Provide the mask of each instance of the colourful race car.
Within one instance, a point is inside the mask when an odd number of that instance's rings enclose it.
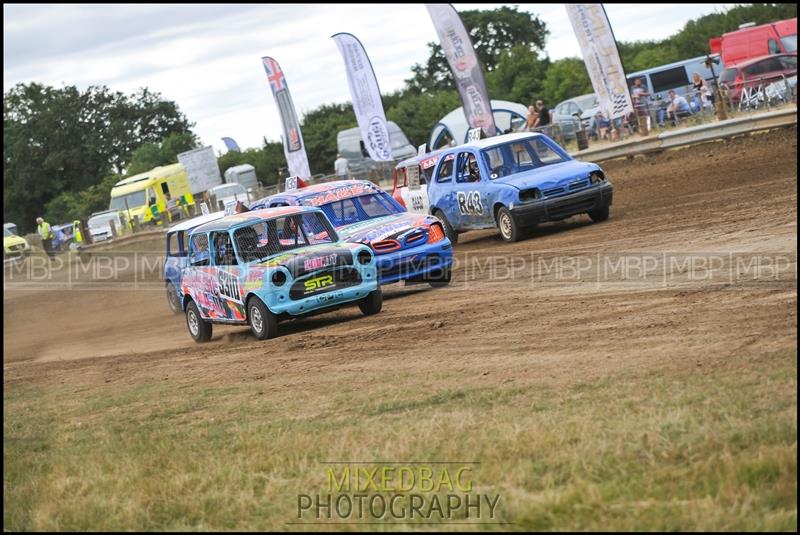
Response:
[[[366,316],[381,311],[382,302],[375,257],[370,248],[365,245],[341,241],[322,210],[310,207],[285,207],[252,211],[228,216],[196,227],[189,233],[188,266],[181,272],[181,301],[190,335],[197,342],[209,341],[213,323],[249,325],[258,340],[276,337],[278,321],[308,315],[356,303]]]
[[[396,200],[371,182],[359,180],[345,180],[319,184],[291,190],[256,201],[252,207],[291,206],[295,205],[316,206],[322,209],[336,228],[342,238],[352,242],[369,245],[377,257],[381,283],[385,284],[405,280],[415,282],[424,281],[435,287],[447,285],[451,280],[452,248],[450,240],[446,237],[442,223],[434,216],[408,213]]]

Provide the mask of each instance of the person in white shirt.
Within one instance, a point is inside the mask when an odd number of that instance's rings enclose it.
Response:
[[[337,158],[334,163],[335,173],[339,179],[345,179],[349,178],[349,173],[348,160],[340,155],[342,154],[337,154]]]

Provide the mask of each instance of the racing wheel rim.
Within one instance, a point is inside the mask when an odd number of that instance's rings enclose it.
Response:
[[[512,225],[510,217],[507,213],[500,214],[500,231],[504,238],[509,239],[512,233]]]
[[[256,332],[261,333],[263,328],[263,320],[260,312],[257,306],[253,306],[250,310],[251,325]]]
[[[193,310],[189,310],[187,314],[187,322],[191,333],[196,336],[199,331],[199,322],[197,317]]]

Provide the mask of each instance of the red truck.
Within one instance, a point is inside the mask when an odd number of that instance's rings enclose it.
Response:
[[[771,54],[789,53],[797,51],[797,18],[793,18],[757,26],[753,23],[743,24],[737,30],[723,34],[722,37],[716,37],[709,40],[709,47],[712,54],[717,53],[721,54],[722,63],[726,67],[731,67],[749,59]]]

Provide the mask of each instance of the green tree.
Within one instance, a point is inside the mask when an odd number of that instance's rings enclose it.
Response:
[[[513,7],[504,6],[491,10],[467,10],[458,13],[470,36],[478,58],[486,74],[492,71],[497,67],[502,52],[517,46],[539,54],[543,53],[548,32],[544,22],[536,16]],[[413,76],[406,81],[407,88],[416,92],[421,92],[455,88],[453,77],[440,44],[432,42],[427,44],[431,54],[425,64],[415,64],[412,68]]]
[[[540,59],[536,52],[523,45],[514,45],[513,47],[500,53],[496,68],[491,72],[487,74],[487,83],[490,95],[494,98],[529,104],[533,102],[543,89],[543,81],[550,65],[549,58]]]
[[[44,206],[64,191],[75,193],[85,190],[113,172],[122,173],[127,166],[134,150],[144,143],[160,142],[170,134],[190,132],[191,125],[175,104],[146,89],[129,96],[119,92],[113,92],[104,86],[92,86],[81,92],[74,86],[55,88],[33,82],[28,84],[19,84],[4,94],[4,192],[3,205],[6,218],[17,223],[23,231],[33,229],[35,217],[43,211]]]
[[[592,86],[583,60],[578,58],[564,58],[551,63],[542,84],[541,98],[552,107],[566,99],[593,92]]]
[[[129,176],[144,172],[159,166],[177,163],[177,154],[197,148],[199,144],[195,135],[190,132],[183,133],[175,133],[169,134],[161,143],[147,143],[134,150],[126,174]]]
[[[333,172],[333,163],[336,159],[337,149],[337,133],[341,130],[356,127],[357,123],[351,103],[329,104],[323,105],[305,114],[302,119],[302,130],[310,167],[312,174],[329,174]]]
[[[441,90],[421,94],[409,92],[391,108],[387,110],[387,119],[396,122],[408,137],[413,146],[417,146],[423,143],[427,143],[432,127],[446,114],[460,106],[459,94],[454,90]]]
[[[88,217],[90,214],[108,209],[110,198],[110,193],[115,184],[123,178],[120,174],[112,174],[103,178],[99,183],[79,192],[63,192],[46,204],[45,213],[47,220],[54,224],[61,224]]]
[[[251,148],[247,149],[241,152],[237,151],[230,151],[218,158],[218,163],[221,173],[224,174],[226,170],[237,165],[248,164],[252,165],[255,169],[257,178],[263,185],[273,185],[278,181],[279,173],[279,169],[287,167],[283,150],[283,146],[281,142],[267,142],[266,139],[264,145],[261,149]]]

